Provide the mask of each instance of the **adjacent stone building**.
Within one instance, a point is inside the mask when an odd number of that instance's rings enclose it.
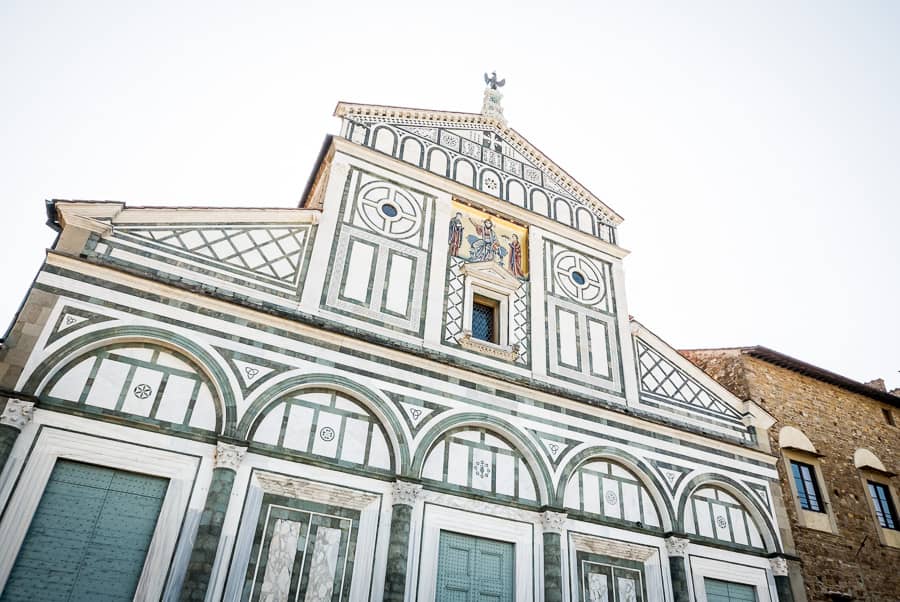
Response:
[[[900,460],[900,398],[897,391],[885,392],[884,381],[863,384],[764,347],[685,351],[681,352],[738,396],[756,402],[766,409],[777,421],[770,431],[770,443],[777,456],[787,517],[792,531],[794,548],[801,559],[800,565],[808,601],[853,600],[876,602],[895,602],[900,599],[900,522],[897,515]]]
[[[340,602],[391,601],[596,602],[790,600],[777,507],[780,497],[776,458],[765,450],[771,418],[756,404],[735,396],[628,315],[622,262],[627,253],[616,241],[621,217],[505,123],[495,77],[478,114],[339,103],[340,135],[328,136],[298,208],[242,209],[150,208],[107,202],[53,201],[48,222],[59,231],[0,354],[0,401],[4,405],[0,466],[0,600],[191,600]]]

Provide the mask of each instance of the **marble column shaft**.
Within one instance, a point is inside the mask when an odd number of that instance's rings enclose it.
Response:
[[[543,536],[543,558],[544,580],[544,598],[545,602],[562,602],[563,598],[562,587],[561,542],[561,534],[557,532],[544,531]]]
[[[392,514],[388,548],[388,554],[383,597],[383,602],[404,602],[406,595],[406,586],[408,567],[411,522],[413,507],[422,490],[422,485],[399,481],[394,484]]]
[[[181,602],[198,602],[205,599],[217,553],[223,525],[234,483],[237,469],[245,449],[230,445],[220,443],[217,448],[216,463],[201,516],[183,584],[180,597]]]

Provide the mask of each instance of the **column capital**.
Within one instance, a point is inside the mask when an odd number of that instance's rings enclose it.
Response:
[[[420,496],[423,489],[423,485],[404,481],[395,481],[392,488],[393,500],[393,505],[404,505],[413,507]]]
[[[34,403],[13,398],[9,398],[3,411],[0,415],[0,424],[7,425],[17,429],[21,431],[33,418]]]
[[[217,442],[215,458],[215,467],[229,469],[236,472],[248,448],[222,442]]]
[[[675,556],[686,556],[688,547],[690,540],[686,538],[682,538],[671,536],[665,539],[666,548],[668,556],[672,557]]]
[[[789,573],[788,569],[787,560],[782,557],[773,557],[769,559],[772,571],[774,576],[788,576]]]
[[[540,516],[544,534],[545,533],[550,533],[563,534],[568,516],[566,513],[548,511],[544,511]]]

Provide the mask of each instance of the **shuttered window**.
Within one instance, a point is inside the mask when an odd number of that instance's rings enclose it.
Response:
[[[706,597],[708,602],[757,602],[755,587],[749,585],[730,582],[707,578],[705,580]]]
[[[136,589],[169,480],[68,461],[59,460],[55,466],[22,545],[0,601],[14,602],[115,602],[132,600]]]
[[[442,531],[440,537],[436,602],[512,602],[514,598],[514,544],[479,538],[450,532]]]

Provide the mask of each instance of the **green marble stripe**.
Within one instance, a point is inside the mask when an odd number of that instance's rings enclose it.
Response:
[[[717,455],[724,459],[738,460],[744,463],[771,469],[771,464],[722,451],[721,447],[700,444],[619,423],[614,420],[598,418],[576,410],[564,409],[505,391],[450,378],[445,374],[416,368],[406,363],[361,352],[357,349],[336,345],[287,332],[280,329],[255,325],[261,330],[343,353],[351,357],[358,357],[408,371],[415,371],[422,377],[452,382],[535,407],[580,418],[594,421],[598,428],[608,426],[624,429],[683,447]],[[39,283],[34,286],[49,292],[108,306],[123,311],[152,318],[181,327],[192,328],[217,337],[228,337],[225,333],[172,319],[167,317],[98,299],[94,299],[54,287],[48,287]],[[365,376],[376,378],[390,384],[416,388],[429,393],[462,401],[485,408],[487,404],[413,383],[408,380],[390,378],[380,374],[360,370],[358,366],[333,364],[336,368],[350,370]],[[231,336],[232,341],[312,362],[321,362],[320,358],[261,343],[257,340]],[[571,392],[529,381],[534,388],[542,391],[546,389],[561,397],[601,407],[608,405],[593,399],[582,399]],[[643,416],[640,411],[631,410],[634,415],[651,423],[661,423],[692,433],[700,433],[714,439],[727,440],[718,434],[702,432],[697,429],[678,424],[671,424],[654,416]],[[594,432],[557,421],[548,420],[547,425],[565,428],[575,433],[593,436]],[[718,463],[712,463],[713,466],[755,478],[760,478],[755,474]],[[62,270],[51,270],[52,266],[45,266],[47,272],[76,276],[83,280],[91,280],[79,273]],[[623,439],[611,438],[611,440],[650,451],[654,448]],[[144,294],[140,295],[157,302],[173,303],[169,298]],[[691,455],[670,452],[673,458],[695,461]],[[246,322],[220,314],[211,314],[218,319],[242,323]],[[198,306],[184,306],[201,314],[210,314],[207,310]],[[374,338],[357,330],[352,334],[365,340]],[[114,289],[119,287],[106,281],[97,280],[98,284]],[[415,352],[429,357],[429,351],[418,348]],[[611,404],[608,408],[620,412],[623,407]],[[335,330],[328,323],[317,324],[328,330]],[[479,367],[470,364],[468,368],[480,373]],[[511,411],[511,415],[519,415],[517,411]],[[729,439],[731,443],[744,444]],[[494,411],[505,411],[494,407]],[[126,292],[135,292],[126,288]]]

